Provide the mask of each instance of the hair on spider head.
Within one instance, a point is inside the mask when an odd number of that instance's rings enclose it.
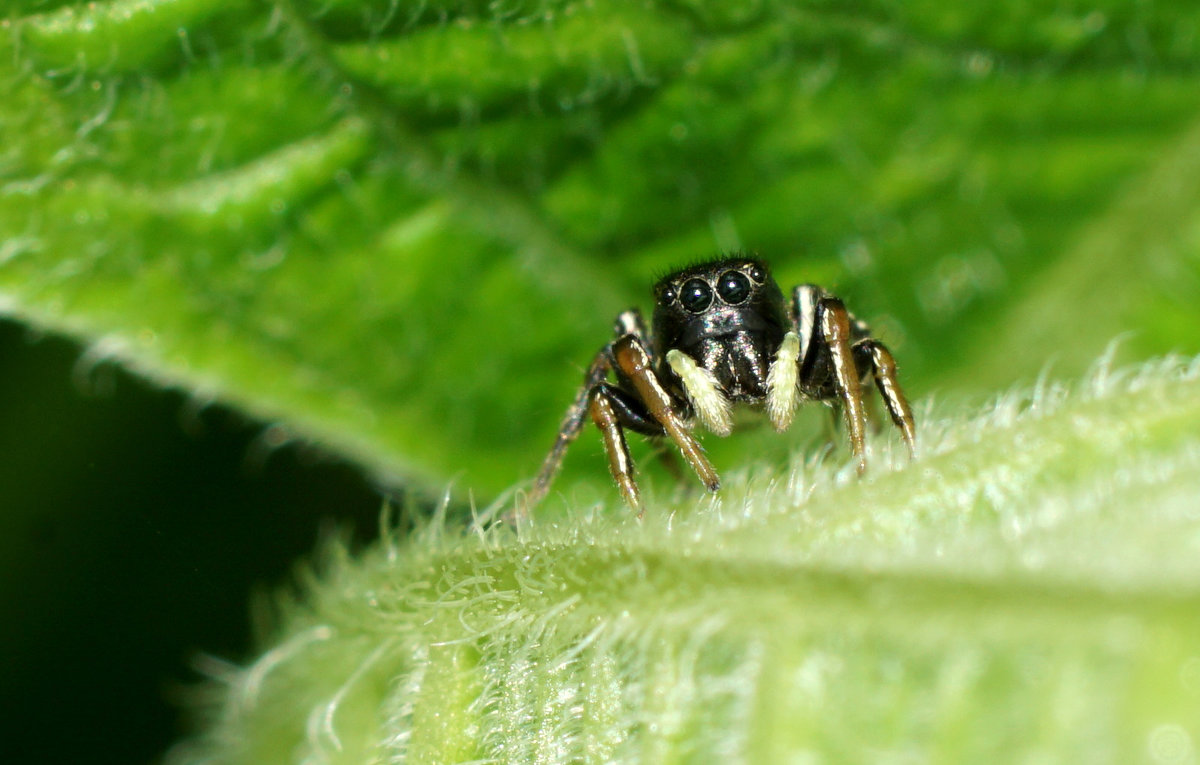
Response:
[[[695,258],[664,269],[657,269],[652,275],[653,284],[657,285],[664,280],[687,271],[698,270],[717,267],[718,264],[754,262],[764,269],[769,277],[771,272],[769,265],[756,253],[744,252],[739,250],[704,258]]]

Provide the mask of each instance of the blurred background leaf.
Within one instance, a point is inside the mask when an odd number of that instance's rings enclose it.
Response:
[[[814,280],[834,289],[894,347],[914,396],[982,396],[1053,366],[1054,374],[1075,375],[1121,332],[1125,357],[1200,349],[1200,9],[1186,2],[992,3],[752,3],[432,0],[410,6],[390,0],[168,0],[83,3],[15,0],[0,20],[0,308],[31,327],[69,335],[87,347],[84,366],[111,358],[195,402],[220,401],[337,453],[393,486],[487,498],[533,474],[585,366],[623,307],[647,303],[647,282],[670,266],[731,249],[754,250],[771,260],[783,284]],[[713,446],[718,467],[789,450],[804,434],[787,439],[746,434]],[[606,482],[598,446],[589,435],[570,456],[560,489]],[[18,391],[4,402],[12,428],[33,428],[16,415],[38,394]],[[69,426],[46,453],[74,454]],[[61,512],[46,502],[27,514]]]
[[[1065,4],[1051,12],[1011,2],[949,12],[936,4],[748,4],[735,11],[688,3],[432,2],[413,7],[365,2],[220,3],[185,0],[60,6],[34,0],[10,14],[5,69],[1,285],[10,311],[42,326],[72,333],[154,377],[289,424],[386,477],[438,490],[448,479],[485,497],[531,474],[588,357],[605,340],[616,311],[644,300],[647,281],[673,264],[737,247],[760,252],[775,263],[782,281],[815,280],[837,288],[877,324],[902,357],[910,387],[925,392],[947,379],[983,390],[1035,373],[1055,355],[1076,370],[1119,332],[1138,325],[1137,353],[1197,346],[1196,182],[1196,51],[1200,12],[1184,4]]]

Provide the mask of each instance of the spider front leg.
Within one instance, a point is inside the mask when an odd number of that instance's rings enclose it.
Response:
[[[589,397],[589,414],[600,431],[609,463],[609,469],[627,504],[641,516],[642,512],[640,493],[634,477],[634,468],[624,434],[624,428],[628,427],[646,435],[663,435],[664,431],[661,425],[652,419],[641,404],[626,392],[612,385],[601,382],[593,388]]]
[[[613,365],[611,352],[614,343],[610,342],[601,349],[594,358],[584,376],[584,382],[561,422],[555,443],[543,463],[526,500],[527,509],[535,506],[544,498],[560,468],[567,449],[581,432],[585,417],[590,413],[590,402],[597,387],[609,375]],[[646,325],[640,311],[634,308],[621,312],[614,322],[614,335],[619,339],[629,334],[643,340],[647,337]]]
[[[567,449],[581,432],[585,417],[589,413],[591,400],[594,390],[608,375],[612,366],[610,353],[611,342],[596,355],[585,374],[584,382],[575,399],[569,407],[561,423],[553,446],[544,460],[520,514],[525,514],[544,498],[560,468]]]
[[[709,489],[715,491],[719,484],[715,471],[673,407],[671,399],[653,372],[654,359],[649,352],[645,324],[639,311],[632,309],[620,314],[615,323],[616,340],[608,344],[598,353],[589,367],[580,390],[564,417],[554,444],[537,475],[522,512],[526,512],[544,498],[560,468],[567,449],[581,432],[585,417],[590,417],[600,430],[608,457],[610,470],[627,503],[641,514],[640,495],[633,477],[633,466],[623,431],[627,427],[645,435],[670,437]],[[618,387],[603,381],[613,372],[622,383]]]
[[[611,351],[615,370],[620,377],[628,383],[651,416],[680,450],[681,454],[709,491],[716,492],[720,486],[719,476],[705,455],[701,446],[691,433],[667,391],[653,370],[651,358],[643,343],[633,335],[626,335],[614,343]]]

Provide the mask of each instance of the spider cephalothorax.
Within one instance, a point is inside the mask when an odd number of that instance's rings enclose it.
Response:
[[[738,404],[763,409],[777,431],[789,427],[796,407],[801,400],[827,401],[843,407],[851,445],[861,473],[866,468],[866,416],[861,383],[873,380],[910,451],[915,449],[914,423],[910,407],[898,383],[893,356],[839,300],[813,284],[797,286],[788,302],[763,262],[746,258],[727,258],[683,269],[661,279],[654,288],[653,336],[649,334],[637,308],[620,313],[615,323],[615,338],[598,353],[586,373],[584,384],[561,424],[558,436],[535,481],[528,504],[533,505],[547,492],[567,448],[579,433],[588,415],[601,431],[612,474],[629,506],[641,511],[640,497],[624,435],[625,428],[650,436],[670,438],[710,492],[719,489],[719,478],[690,430],[696,420],[721,437],[732,431],[731,407]]]

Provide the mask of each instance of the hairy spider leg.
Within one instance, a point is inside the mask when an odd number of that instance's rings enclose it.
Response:
[[[613,362],[618,373],[628,381],[653,418],[661,424],[667,435],[676,445],[685,459],[709,491],[717,491],[721,484],[715,470],[675,409],[672,400],[653,370],[652,361],[643,343],[632,335],[626,335],[615,342],[612,347]]]
[[[793,325],[799,337],[800,344],[798,356],[798,363],[802,365],[808,354],[813,336],[817,302],[825,293],[819,286],[812,284],[804,284],[794,288],[792,301]]]
[[[910,405],[899,383],[894,358],[885,344],[869,336],[869,329],[866,324],[852,316],[839,301],[817,285],[807,284],[794,288],[792,301],[793,321],[800,335],[801,347],[800,357],[802,366],[814,337],[814,329],[820,332],[819,341],[823,340],[830,349],[830,360],[834,365],[834,387],[840,397],[832,402],[832,423],[844,412],[853,447],[855,443],[854,424],[856,419],[850,410],[851,399],[856,400],[865,411],[865,402],[861,387],[868,375],[873,379],[894,424],[900,431],[912,458],[916,456],[915,424]],[[844,312],[859,394],[855,396],[848,396],[848,389],[841,384],[842,377],[837,370],[838,355],[823,325],[834,317],[826,316],[825,306],[835,300],[834,312]],[[862,453],[855,449],[861,473],[865,464],[865,447]],[[819,387],[821,381],[806,381],[810,386]]]
[[[544,461],[524,504],[523,512],[537,505],[546,495],[561,466],[567,449],[581,432],[585,418],[590,415],[600,429],[610,456],[610,468],[613,458],[612,445],[625,443],[622,435],[619,441],[611,440],[606,426],[597,421],[592,402],[603,390],[607,391],[607,398],[617,398],[606,406],[618,423],[650,436],[662,436],[667,432],[646,413],[631,409],[627,394],[603,383],[613,368],[613,347],[617,341],[628,336],[634,337],[645,347],[648,334],[640,311],[634,308],[621,312],[614,321],[614,333],[618,339],[607,344],[597,353],[584,376],[584,382],[561,422],[554,445]],[[629,464],[628,451],[624,447],[625,462]]]
[[[627,504],[641,516],[642,512],[640,493],[636,483],[633,478],[633,465],[622,427],[613,408],[610,397],[601,389],[590,397],[589,410],[593,421],[601,432],[611,474],[616,482]]]
[[[858,369],[855,363],[851,343],[851,318],[841,299],[826,295],[821,297],[817,303],[816,326],[829,349],[833,366],[835,385],[843,405],[852,452],[857,460],[857,469],[860,475],[866,471],[866,414]]]
[[[611,472],[628,504],[641,516],[640,493],[633,478],[634,469],[623,431],[627,428],[649,437],[661,437],[667,435],[664,426],[653,417],[644,404],[632,393],[622,388],[602,381],[592,389],[589,408],[593,421],[601,432]],[[666,460],[665,456],[660,454],[660,458]]]
[[[916,446],[914,418],[908,401],[898,382],[895,360],[889,349],[880,341],[869,338],[854,345],[855,353],[864,355],[873,378],[893,422],[900,431],[912,458],[916,458]]]
[[[641,310],[635,307],[622,312],[617,317],[614,322],[614,337],[618,338],[628,335],[632,335],[642,342],[651,358],[655,362],[654,352],[649,343],[649,332]]]
[[[581,432],[584,420],[589,411],[589,402],[594,388],[607,377],[612,365],[611,356],[611,342],[596,355],[584,376],[584,382],[561,422],[553,447],[543,462],[525,502],[526,509],[536,506],[547,494],[550,486],[561,467],[566,450]]]

